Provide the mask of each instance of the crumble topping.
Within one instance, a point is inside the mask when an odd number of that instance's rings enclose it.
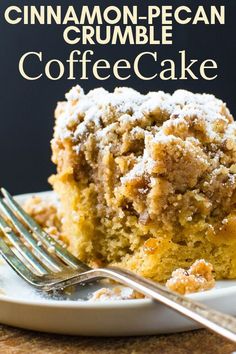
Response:
[[[194,262],[192,266],[187,270],[181,268],[177,269],[173,272],[171,277],[166,283],[167,288],[173,291],[183,295],[185,294],[203,291],[211,289],[215,286],[215,282],[213,274],[213,265],[209,263],[202,259]]]
[[[230,203],[232,194],[236,187],[236,126],[230,113],[222,101],[209,94],[196,94],[183,90],[175,91],[173,95],[162,92],[150,92],[144,95],[130,88],[116,88],[113,94],[101,88],[95,89],[86,94],[80,86],[76,86],[66,95],[67,101],[59,104],[56,113],[57,120],[53,142],[53,160],[58,166],[59,171],[63,169],[67,143],[69,140],[72,148],[70,159],[76,180],[88,179],[102,189],[104,194],[97,204],[98,215],[102,217],[101,210],[107,212],[107,216],[126,203],[132,203],[135,212],[142,214],[146,212],[151,220],[163,221],[162,212],[169,207],[166,222],[181,222],[179,217],[173,209],[182,209],[181,204],[174,196],[181,192],[187,203],[188,198],[193,213],[186,216],[185,222],[189,222],[202,208],[205,219],[213,213],[219,213],[223,202],[225,204],[224,213],[230,212]],[[106,173],[106,165],[115,165],[103,183],[101,174],[97,174],[98,164],[103,165]],[[112,177],[113,172],[114,189],[106,190],[107,184]],[[64,151],[60,148],[65,144]],[[106,204],[105,208],[99,205]],[[124,213],[119,211],[120,216]]]
[[[162,91],[154,92],[150,92],[144,95],[130,88],[117,88],[111,93],[102,88],[92,90],[86,95],[80,86],[76,86],[66,95],[67,101],[59,103],[57,110],[58,121],[55,131],[55,137],[62,140],[67,138],[76,139],[81,136],[86,132],[89,133],[92,127],[98,135],[98,138],[102,138],[110,130],[119,125],[122,128],[143,128],[143,124],[149,115],[154,116],[159,115],[159,123],[163,124],[162,130],[165,135],[177,133],[181,130],[183,136],[187,134],[187,129],[193,124],[197,127],[199,131],[206,129],[206,136],[212,140],[220,138],[218,133],[223,133],[229,122],[232,122],[232,118],[225,104],[214,96],[209,94],[196,94],[183,90],[178,90],[171,95]],[[114,117],[108,115],[115,109],[116,116],[119,124],[114,123]],[[146,129],[140,129],[144,134]],[[235,135],[235,127],[232,130]],[[154,130],[158,128],[154,126]],[[76,126],[75,130],[72,128]]]

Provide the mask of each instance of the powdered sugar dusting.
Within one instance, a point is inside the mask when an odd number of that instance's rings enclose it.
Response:
[[[100,117],[105,116],[113,109],[118,112],[121,120],[138,120],[147,115],[163,112],[169,116],[174,125],[177,118],[187,121],[191,118],[198,117],[204,119],[209,134],[214,138],[215,134],[212,124],[218,120],[227,124],[232,118],[223,102],[212,95],[206,94],[196,94],[183,90],[178,90],[171,95],[167,94],[162,91],[156,92],[150,92],[146,95],[141,94],[130,88],[116,88],[112,94],[102,88],[93,89],[86,95],[81,87],[77,85],[66,94],[67,102],[64,106],[64,110],[58,115],[55,136],[60,139],[65,139],[77,137],[84,134],[92,123],[97,129],[101,129],[101,124]],[[75,124],[77,128],[73,133],[71,129]],[[225,112],[228,117],[225,117]]]

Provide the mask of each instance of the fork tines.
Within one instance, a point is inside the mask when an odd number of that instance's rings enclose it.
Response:
[[[0,197],[0,230],[5,237],[5,239],[0,236],[0,252],[4,259],[22,276],[27,280],[30,278],[32,282],[37,281],[39,276],[41,277],[51,273],[60,272],[69,267],[83,271],[89,270],[89,267],[81,262],[69,252],[58,242],[44,231],[23,209],[10,194],[5,189],[1,189],[4,199]]]

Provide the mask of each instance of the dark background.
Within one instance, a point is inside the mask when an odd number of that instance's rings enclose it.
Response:
[[[16,2],[1,0],[0,5],[0,39],[0,181],[0,185],[6,187],[13,193],[22,193],[50,189],[46,179],[54,172],[54,167],[50,161],[50,140],[52,136],[54,122],[53,113],[57,100],[63,100],[65,92],[78,82],[86,91],[95,87],[102,86],[110,90],[117,86],[130,86],[145,93],[150,90],[163,90],[171,92],[179,88],[189,89],[195,92],[210,92],[226,101],[232,113],[236,115],[236,102],[235,98],[236,78],[235,63],[236,57],[235,22],[236,0],[208,1],[187,0],[163,1],[108,1],[104,0],[96,1],[65,1],[20,1]],[[147,5],[168,5],[169,3],[175,6],[184,5],[190,6],[193,10],[197,5],[226,5],[226,25],[207,26],[203,25],[193,26],[179,26],[174,28],[174,45],[160,48],[139,46],[97,46],[93,48],[67,45],[63,40],[63,26],[44,26],[10,25],[6,23],[3,16],[6,8],[11,5],[62,5],[66,7],[71,4],[79,8],[83,5],[99,5],[103,7],[111,5],[139,5],[141,9]],[[89,48],[96,52],[93,60],[105,58],[112,62],[120,58],[133,59],[139,53],[146,50],[153,51],[157,50],[161,59],[170,58],[177,58],[178,51],[185,49],[191,59],[203,59],[214,58],[217,62],[219,67],[217,80],[211,81],[200,80],[172,81],[162,81],[158,79],[150,81],[142,81],[133,75],[129,80],[121,82],[112,77],[106,81],[99,81],[93,78],[91,72],[89,72],[90,79],[86,81],[69,81],[65,78],[58,81],[51,81],[45,77],[36,81],[28,81],[22,78],[18,71],[18,63],[20,58],[25,52],[34,51],[43,51],[45,62],[54,58],[57,58],[65,62],[71,50],[78,49],[82,51]],[[149,63],[147,70],[155,73],[155,64],[152,68]],[[33,66],[29,70],[33,74],[37,68]]]

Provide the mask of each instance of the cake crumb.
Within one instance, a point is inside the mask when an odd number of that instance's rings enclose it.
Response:
[[[208,290],[212,289],[215,285],[215,280],[213,274],[213,268],[212,264],[202,259],[195,261],[189,269],[187,270],[181,268],[177,269],[173,272],[171,277],[166,283],[167,288],[182,295],[197,292]]]
[[[25,211],[42,227],[45,228],[55,227],[60,228],[61,223],[60,219],[58,215],[58,211],[56,205],[51,201],[42,198],[38,196],[34,196],[28,199],[27,199],[23,206]]]
[[[55,247],[54,246],[50,246],[49,248],[48,246],[48,252],[51,253],[55,252]]]
[[[13,230],[9,227],[5,227],[4,230],[5,233],[11,233],[12,231]]]
[[[55,201],[42,198],[38,196],[34,196],[28,199],[27,199],[23,207],[26,212],[38,223],[40,227],[44,229],[44,231],[61,244],[62,247],[66,248],[67,244],[64,241],[64,235],[62,231],[62,224],[60,212],[58,206]],[[53,243],[51,241],[51,247],[47,248],[49,252],[54,252],[55,248]],[[38,241],[37,245],[40,247],[42,246],[42,242]]]
[[[145,296],[130,288],[128,288],[120,286],[116,286],[112,289],[108,288],[102,288],[94,292],[89,300],[91,302],[95,302],[115,300],[122,300],[141,299],[145,297]]]

